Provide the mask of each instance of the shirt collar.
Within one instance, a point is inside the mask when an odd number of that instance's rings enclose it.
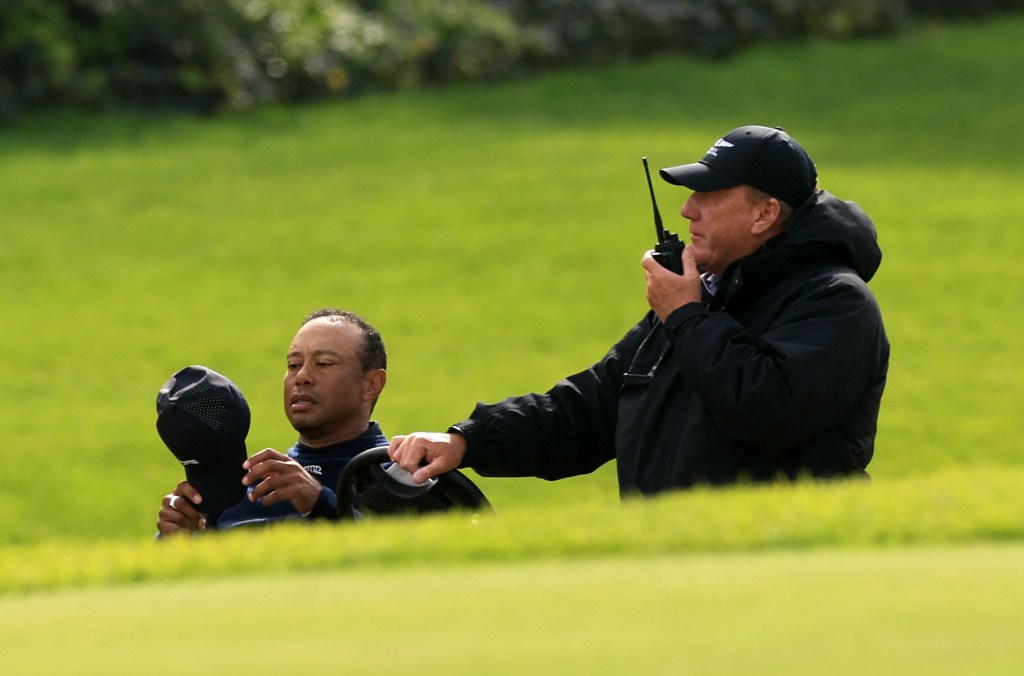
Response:
[[[377,421],[370,421],[368,428],[358,437],[327,446],[314,448],[297,441],[292,450],[297,453],[302,454],[342,456],[351,458],[363,451],[388,444],[388,439],[383,433]]]

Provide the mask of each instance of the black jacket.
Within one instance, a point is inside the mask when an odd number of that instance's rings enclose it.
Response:
[[[880,402],[886,379],[890,349],[876,300],[866,285],[882,261],[873,223],[859,207],[820,191],[798,209],[786,230],[754,254],[734,263],[726,272],[714,297],[678,308],[663,324],[650,312],[595,365],[556,384],[548,393],[510,398],[494,405],[478,404],[470,418],[454,427],[468,439],[464,464],[487,476],[537,476],[551,480],[592,471],[610,459],[617,459],[621,493],[650,493],[702,483],[721,484],[744,480],[761,481],[782,477],[864,475],[873,453]]]

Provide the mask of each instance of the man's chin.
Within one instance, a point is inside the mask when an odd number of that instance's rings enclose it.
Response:
[[[322,427],[321,422],[304,415],[298,414],[292,414],[287,417],[291,425],[295,431],[308,436],[311,435],[315,436],[316,431]]]

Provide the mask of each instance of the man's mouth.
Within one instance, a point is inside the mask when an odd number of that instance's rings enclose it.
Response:
[[[313,407],[316,403],[315,398],[311,395],[303,393],[294,393],[289,399],[289,405],[292,411],[306,411]]]

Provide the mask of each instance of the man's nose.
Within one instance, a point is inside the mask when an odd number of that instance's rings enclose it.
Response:
[[[680,210],[680,214],[682,217],[692,221],[697,216],[696,210],[693,204],[693,196],[691,195],[683,204]]]
[[[303,364],[295,374],[295,382],[307,383],[312,382],[313,378],[312,374],[312,370],[308,364]]]

